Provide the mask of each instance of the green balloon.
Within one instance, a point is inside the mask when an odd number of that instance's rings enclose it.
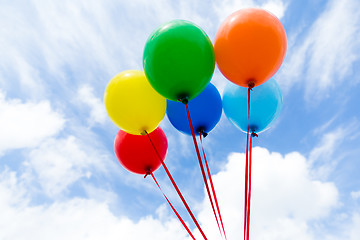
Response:
[[[148,39],[145,46],[143,58],[143,63],[144,71],[152,87],[160,94],[166,98],[175,101],[181,100],[185,103],[200,94],[206,87],[210,81],[215,67],[215,58],[213,46],[210,39],[204,31],[193,23],[183,20],[173,20],[161,26],[152,33]]]

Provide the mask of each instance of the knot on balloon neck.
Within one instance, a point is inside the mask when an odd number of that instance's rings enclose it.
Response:
[[[182,97],[177,100],[181,102],[184,104],[188,104],[189,101],[187,97]]]
[[[254,132],[251,133],[252,137],[259,137],[257,136],[259,135]]]
[[[144,178],[144,179],[149,175],[151,175],[151,170],[147,170],[145,175]]]
[[[143,136],[144,136],[148,134],[148,133],[145,129],[144,131],[139,134]]]
[[[251,90],[255,87],[255,83],[253,79],[250,79],[248,82],[248,89]]]
[[[200,132],[200,136],[201,134],[204,138],[209,134],[207,133],[201,128],[199,132]]]

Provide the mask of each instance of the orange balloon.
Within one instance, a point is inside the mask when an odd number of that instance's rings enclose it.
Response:
[[[280,67],[284,59],[286,51],[287,45],[286,33],[283,26],[277,17],[262,9],[250,8],[240,10],[232,14],[223,22],[216,33],[214,46],[216,62],[219,69],[226,78],[236,84],[245,87],[252,87],[260,85],[272,77]]]

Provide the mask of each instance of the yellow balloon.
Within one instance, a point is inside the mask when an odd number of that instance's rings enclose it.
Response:
[[[107,112],[111,120],[120,128],[126,132],[136,135],[140,135],[145,133],[145,131],[149,133],[156,129],[159,124],[164,117],[166,110],[166,99],[154,90],[148,81],[143,71],[135,70],[129,70],[120,73],[113,78],[107,85],[104,95],[104,101]]]

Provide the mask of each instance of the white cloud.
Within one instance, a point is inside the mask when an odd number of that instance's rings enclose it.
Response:
[[[6,215],[6,210],[10,210],[3,207],[8,205],[10,205],[8,206],[15,205],[22,206],[27,205],[29,201],[24,199],[24,197],[26,193],[25,189],[22,183],[18,180],[16,172],[12,172],[7,168],[6,167],[4,171],[0,173],[0,193],[2,197],[0,199],[0,211],[4,214]],[[4,221],[1,217],[0,221]]]
[[[187,18],[214,31],[209,25],[217,23],[218,19],[207,22],[210,16],[197,15],[209,9],[200,9],[199,1],[175,4],[167,0],[155,1],[136,0],[128,2],[96,1],[64,1],[58,2],[30,1],[19,6],[17,2],[2,3],[0,10],[0,51],[3,56],[0,60],[0,84],[6,88],[19,88],[25,96],[37,97],[49,94],[49,88],[64,87],[55,95],[62,101],[74,100],[73,95],[68,98],[58,95],[79,93],[83,102],[90,110],[90,117],[97,123],[104,123],[104,112],[100,98],[96,96],[98,87],[104,87],[108,79],[103,75],[112,75],[127,68],[141,68],[142,47],[148,35],[160,23],[175,18]],[[32,147],[31,154],[25,159],[26,173],[4,171],[0,178],[0,239],[7,239],[142,239],[186,239],[186,234],[176,219],[168,216],[161,205],[157,217],[145,216],[138,221],[134,221],[124,216],[116,216],[109,209],[110,200],[118,195],[108,190],[100,191],[88,185],[84,188],[90,199],[73,198],[61,202],[55,199],[72,185],[94,174],[93,169],[101,167],[101,154],[92,150],[77,135],[58,139],[52,138],[64,127],[65,119],[53,110],[48,101],[28,102],[17,100],[6,100],[0,96],[0,152],[15,148]],[[284,156],[255,147],[254,154],[252,233],[255,239],[314,239],[309,221],[324,218],[338,203],[338,193],[333,183],[311,179],[309,161],[299,154],[294,153]],[[317,89],[324,91],[342,82],[357,57],[353,51],[359,47],[356,41],[346,42],[350,39],[358,39],[358,16],[355,11],[356,5],[355,1],[334,2],[312,27],[307,37],[290,57],[291,77],[303,71],[306,65],[305,56],[310,56],[310,66],[306,72],[308,90]],[[223,204],[225,225],[229,227],[228,236],[241,237],[243,191],[243,154],[234,154],[230,158],[226,168],[214,176],[220,200]],[[220,21],[240,7],[255,6],[267,8],[281,19],[286,9],[286,4],[278,0],[257,4],[253,1],[227,1],[214,3]],[[323,159],[337,140],[332,132],[312,152],[310,159]],[[33,181],[55,202],[40,205],[29,196],[29,183],[24,181]],[[219,237],[212,221],[211,211],[205,198],[200,218],[213,237]],[[354,214],[348,236],[357,240],[360,221],[359,214]],[[121,176],[127,184],[136,187],[142,178]],[[181,137],[179,141],[192,151],[190,138]],[[8,114],[4,119],[2,110]],[[324,37],[329,30],[329,39]],[[343,61],[334,63],[334,58]],[[290,77],[285,80],[292,84]],[[344,29],[338,25],[350,27]],[[343,48],[337,49],[339,43]],[[338,18],[339,23],[333,23]]]
[[[0,238],[5,240],[7,239],[28,240],[35,239],[39,240],[52,239],[86,240],[97,239],[124,239],[128,240],[149,239],[161,239],[166,240],[170,239],[179,240],[186,238],[186,233],[178,221],[173,217],[160,220],[158,217],[146,216],[142,217],[139,221],[134,221],[124,216],[116,216],[111,212],[107,203],[91,199],[75,198],[61,202],[57,201],[50,204],[34,206],[29,204],[30,200],[26,194],[26,188],[21,184],[21,180],[16,177],[16,173],[7,171],[0,173],[0,209],[1,213],[0,222]]]
[[[283,1],[279,0],[272,0],[267,2],[262,5],[261,4],[261,8],[265,9],[269,11],[279,18],[280,19],[284,16],[287,6]]]
[[[118,213],[116,215],[109,209],[118,195],[110,191],[86,187],[90,198],[74,198],[63,201],[57,200],[53,202],[41,205],[30,204],[32,200],[26,177],[18,177],[19,173],[12,172],[5,170],[0,175],[0,195],[5,197],[0,198],[0,211],[3,213],[0,218],[0,227],[5,230],[0,232],[0,239],[77,239],[138,239],[144,238],[153,239],[189,239],[186,233],[171,211],[163,203],[158,209],[155,216],[144,216],[139,221],[134,221]],[[333,183],[315,180],[310,177],[308,161],[301,155],[295,152],[284,156],[278,153],[270,153],[265,148],[255,147],[253,153],[252,201],[251,224],[251,233],[252,239],[297,239],[301,240],[317,238],[310,223],[328,217],[332,210],[338,206],[338,191]],[[227,233],[229,239],[238,239],[242,236],[243,212],[243,202],[244,154],[232,153],[225,167],[213,177]],[[31,162],[35,170],[39,165],[42,172],[48,172],[41,181],[52,181],[50,175],[59,180],[58,176],[62,176],[63,181],[73,176],[77,172],[81,177],[84,172],[82,168],[84,156],[76,150],[77,144],[73,144],[75,140],[70,138],[56,144],[60,150],[55,150],[44,143],[42,147],[57,155],[61,151],[71,153],[78,163],[70,163],[66,158],[62,158],[62,164],[51,167],[46,166],[45,158],[50,161],[55,156],[37,150],[36,154],[44,154],[44,162]],[[205,233],[209,239],[220,239],[207,198],[203,199],[198,217]],[[355,240],[358,232],[359,218],[355,213],[350,220],[346,216],[347,227],[337,236],[349,236],[348,239]],[[334,237],[325,232],[326,239],[343,239]],[[57,188],[57,183],[53,181],[53,187]],[[58,175],[57,167],[61,168]],[[198,231],[194,232],[201,238]],[[63,157],[70,157],[63,153]]]
[[[4,95],[0,92],[0,153],[8,150],[22,148],[33,147],[37,145],[47,138],[55,135],[63,128],[65,121],[63,117],[52,109],[49,101],[33,102],[23,102],[18,99],[7,100]]]
[[[355,0],[337,1],[334,0],[329,2],[325,10],[313,24],[304,39],[300,38],[296,45],[289,49],[289,54],[279,75],[279,81],[285,89],[290,88],[293,84],[302,82],[305,86],[306,96],[307,100],[314,99],[319,99],[329,97],[330,91],[335,89],[353,85],[358,83],[358,79],[346,79],[352,72],[352,68],[355,62],[359,60],[360,43],[354,39],[360,39],[360,16],[358,13],[360,6],[359,2]]]
[[[90,178],[93,170],[95,166],[97,171],[105,171],[104,165],[106,160],[99,154],[90,148],[87,148],[80,140],[73,136],[70,136],[64,139],[49,139],[45,141],[40,145],[29,153],[29,161],[25,163],[29,170],[33,170],[36,174],[36,180],[41,186],[45,194],[46,194],[50,197],[54,197],[66,190],[72,184],[82,178]]]
[[[218,16],[218,18],[221,22],[225,20],[225,18],[234,12],[243,8],[247,8],[252,7],[262,8],[272,13],[280,19],[283,17],[287,6],[280,0],[270,0],[261,4],[256,1],[252,0],[236,1],[238,0],[223,0],[225,1],[214,2],[212,7],[216,10],[215,11]]]
[[[352,217],[352,222],[350,226],[350,229],[349,234],[350,240],[355,240],[359,239],[360,233],[360,214],[358,213],[354,213]]]
[[[316,220],[327,217],[331,211],[339,204],[338,199],[338,191],[334,183],[315,180],[310,177],[309,166],[307,161],[303,156],[296,152],[283,156],[278,153],[270,153],[265,149],[256,146],[253,150],[251,229],[252,239],[314,239],[310,228],[309,221]],[[234,153],[229,156],[229,161],[224,170],[213,176],[227,234],[229,239],[240,239],[243,233],[242,228],[243,224],[244,172],[244,164],[245,154]],[[217,227],[210,208],[208,199],[204,199],[202,210],[199,215],[200,220],[206,232],[210,233],[208,237],[213,238],[218,237]]]
[[[107,115],[105,109],[105,107],[101,99],[97,98],[94,94],[93,92],[93,88],[88,85],[83,85],[78,91],[78,100],[89,108],[90,108],[90,115],[88,121],[91,125],[94,123],[104,124],[105,123],[107,119]]]
[[[355,209],[357,210],[351,212],[350,214],[343,216],[343,218],[339,219],[338,218],[335,224],[341,228],[341,231],[333,233],[334,234],[328,233],[327,233],[325,238],[323,239],[330,240],[340,240],[344,239],[351,240],[358,240],[360,235],[360,214],[359,209]]]

